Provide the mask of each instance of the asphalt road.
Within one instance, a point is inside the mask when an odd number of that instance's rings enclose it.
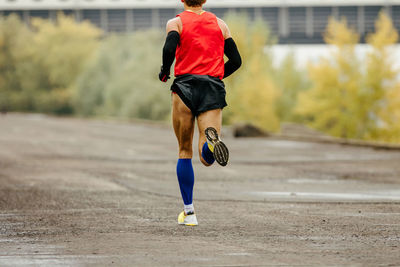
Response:
[[[194,159],[195,177],[195,205],[199,227],[178,226],[176,220],[182,206],[175,172],[177,147],[173,131],[168,125],[138,122],[127,122],[56,118],[39,115],[8,114],[0,117],[0,266],[270,266],[322,266],[400,266],[400,151],[390,151],[330,144],[279,140],[263,138],[234,139],[228,128],[224,129],[224,139],[230,149],[232,159],[227,167],[202,167],[196,154]]]

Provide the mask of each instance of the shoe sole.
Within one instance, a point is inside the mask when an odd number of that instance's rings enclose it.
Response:
[[[190,226],[198,226],[198,224],[190,224],[182,223],[178,223],[179,225]]]
[[[222,166],[226,166],[228,164],[229,158],[229,151],[227,147],[220,139],[217,132],[214,128],[210,127],[205,130],[205,134],[208,141],[213,145],[214,149],[213,153],[214,157],[218,164]]]
[[[198,224],[197,219],[194,220],[197,222],[190,222],[192,223],[186,222],[179,222],[179,218],[180,214],[178,217],[178,223],[179,225],[192,226],[198,226]]]

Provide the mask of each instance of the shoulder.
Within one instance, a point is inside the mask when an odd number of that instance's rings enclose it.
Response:
[[[220,27],[222,32],[225,39],[231,38],[231,34],[229,29],[226,23],[221,19],[217,17],[217,21],[219,26]]]
[[[175,18],[171,19],[167,22],[166,28],[166,32],[168,33],[172,31],[177,31],[180,35],[182,28],[182,22],[179,16]]]

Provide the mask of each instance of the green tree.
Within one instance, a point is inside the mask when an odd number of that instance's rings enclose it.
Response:
[[[279,67],[274,71],[276,72],[275,76],[278,86],[281,90],[280,97],[277,103],[277,110],[279,118],[283,121],[301,122],[302,118],[294,112],[298,99],[299,93],[305,91],[311,87],[310,81],[308,80],[305,72],[301,71],[296,68],[296,62],[294,53],[290,52],[285,58]]]
[[[164,120],[169,117],[170,111],[170,96],[169,87],[159,81],[158,78],[162,47],[164,37],[161,33],[153,31],[137,32],[131,35],[119,36],[110,36],[105,40],[94,58],[79,78],[76,85],[76,107],[79,113],[83,115],[119,116],[133,118]]]
[[[361,64],[355,53],[355,45],[358,43],[359,37],[356,32],[348,27],[345,19],[338,21],[334,19],[330,19],[324,38],[326,43],[334,46],[330,58],[324,58],[319,63],[309,66],[309,75],[313,85],[311,89],[300,94],[296,112],[308,119],[311,126],[335,136],[346,138],[362,138],[364,134],[364,110],[360,101],[362,82]]]
[[[225,81],[227,88],[227,99],[230,106],[226,111],[226,120],[228,123],[243,122],[248,122],[267,130],[274,131],[279,130],[279,120],[276,110],[276,102],[279,96],[279,90],[273,78],[273,73],[271,53],[264,48],[268,45],[273,45],[277,40],[271,36],[268,26],[261,20],[251,23],[246,16],[234,14],[230,14],[225,19],[230,28],[243,60],[243,64],[240,70]]]

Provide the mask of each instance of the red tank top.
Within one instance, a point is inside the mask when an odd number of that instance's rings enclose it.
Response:
[[[222,81],[224,74],[224,37],[218,24],[217,17],[213,14],[209,12],[205,12],[200,15],[189,11],[185,11],[178,15],[182,22],[183,27],[180,36],[180,43],[177,48],[176,53],[175,76],[186,74],[208,75],[220,78]]]

